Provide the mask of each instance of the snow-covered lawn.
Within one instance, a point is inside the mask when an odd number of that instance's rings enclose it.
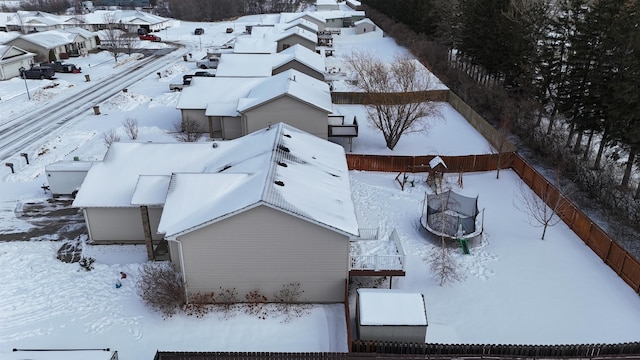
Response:
[[[396,228],[407,256],[407,277],[394,279],[393,287],[425,293],[429,325],[426,341],[450,343],[518,343],[531,344],[640,342],[640,298],[562,223],[549,229],[545,242],[540,240],[540,230],[526,222],[526,215],[513,209],[513,200],[521,182],[513,171],[503,170],[498,181],[493,173],[464,174],[464,188],[457,188],[457,174],[447,181],[453,189],[469,196],[479,195],[479,207],[485,210],[484,235],[468,256],[456,251],[465,280],[440,287],[424,259],[435,247],[418,225],[427,186],[422,181],[402,192],[394,180],[395,174],[351,172],[353,197],[367,223],[379,226],[383,240]],[[86,272],[77,264],[65,264],[55,259],[60,242],[46,241],[0,243],[0,358],[13,348],[111,348],[118,351],[122,360],[151,359],[156,350],[213,351],[347,351],[343,305],[315,305],[308,315],[284,323],[278,315],[265,320],[239,313],[228,319],[216,311],[201,319],[180,314],[166,320],[145,308],[134,290],[139,270],[146,258],[143,246],[88,246],[87,255],[97,258],[94,271]],[[227,40],[226,27],[244,28],[242,19],[230,24],[177,23],[161,37],[185,43],[194,56],[192,61],[167,64],[161,76],[145,79],[101,105],[101,116],[94,115],[88,105],[86,116],[65,136],[45,139],[26,151],[37,155],[27,166],[17,153],[11,160],[16,164],[16,174],[10,174],[8,168],[0,169],[0,221],[4,230],[30,227],[12,212],[19,201],[47,201],[40,186],[46,182],[43,172],[45,164],[64,159],[100,160],[106,151],[101,134],[113,127],[125,137],[121,122],[128,117],[138,119],[140,130],[139,141],[176,141],[167,131],[180,114],[174,107],[179,93],[168,92],[168,84],[195,70],[195,57],[204,54],[192,32],[195,27],[204,27],[203,47],[218,45]],[[357,115],[361,125],[360,136],[354,140],[353,153],[462,155],[487,153],[488,145],[449,105],[442,105],[444,117],[434,121],[429,133],[404,136],[393,153],[387,150],[381,137],[366,125],[363,107],[339,105],[340,112]],[[46,90],[27,102],[24,81],[15,79],[0,83],[0,123],[45,101],[55,101],[56,95]],[[108,54],[102,53],[72,60],[96,81],[108,81],[111,74],[123,67],[114,67]],[[360,42],[361,46],[402,52],[391,39],[371,37]],[[81,74],[59,74],[60,85],[87,86]],[[336,44],[338,60],[351,48],[352,43]],[[33,93],[50,81],[27,81]],[[113,286],[121,271],[128,274],[120,289]]]

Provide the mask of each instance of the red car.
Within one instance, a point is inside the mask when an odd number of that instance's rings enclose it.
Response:
[[[160,42],[161,40],[161,38],[157,36],[151,34],[147,34],[145,35],[140,35],[139,38],[141,40],[147,40],[156,42]]]

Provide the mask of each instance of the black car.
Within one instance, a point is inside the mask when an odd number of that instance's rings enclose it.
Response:
[[[40,67],[51,67],[53,68],[55,72],[66,73],[80,73],[82,69],[73,64],[64,63],[60,61],[51,61],[53,62],[46,63],[42,63],[41,62]]]
[[[45,67],[35,66],[28,69],[21,68],[20,71],[21,77],[25,79],[50,79],[54,77],[55,73],[54,69],[51,67]]]
[[[194,30],[194,34],[196,35],[200,35],[204,34],[204,29],[202,28],[197,28]]]

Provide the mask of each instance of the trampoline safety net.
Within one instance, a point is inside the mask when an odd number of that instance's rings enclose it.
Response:
[[[470,234],[476,232],[476,218],[479,213],[477,205],[477,197],[473,198],[467,197],[456,193],[450,190],[437,194],[427,194],[426,218],[428,226],[435,231],[442,233],[452,238],[461,238],[465,234]]]

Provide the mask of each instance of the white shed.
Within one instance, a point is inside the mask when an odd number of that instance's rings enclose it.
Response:
[[[409,343],[425,343],[428,324],[423,294],[395,289],[358,289],[356,304],[356,319],[359,339],[375,341],[393,341]]]
[[[50,191],[51,191],[53,195],[74,195],[80,187],[93,163],[89,161],[60,161],[46,165],[45,170]]]

